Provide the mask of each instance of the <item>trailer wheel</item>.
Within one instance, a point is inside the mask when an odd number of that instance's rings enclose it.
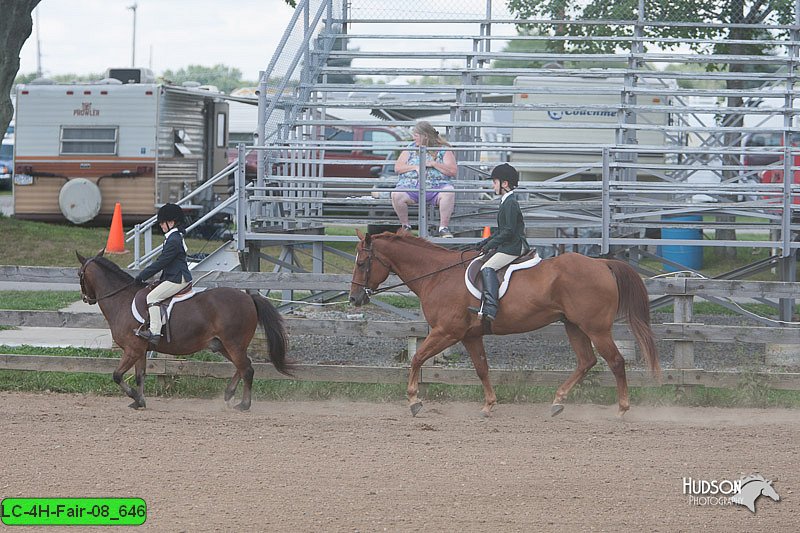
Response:
[[[102,195],[97,185],[93,182],[84,178],[73,178],[63,185],[59,193],[59,206],[62,213],[66,219],[75,224],[81,224],[89,221],[95,218],[99,212],[102,200]]]

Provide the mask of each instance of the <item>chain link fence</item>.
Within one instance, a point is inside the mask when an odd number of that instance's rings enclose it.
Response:
[[[668,2],[660,0],[448,0],[433,2],[429,0],[412,0],[400,3],[389,0],[357,0],[350,3],[349,11],[352,19],[418,19],[429,18],[457,20],[484,18],[494,20],[519,19],[537,19],[543,21],[624,21],[630,23],[638,20],[660,24],[685,23],[730,25],[734,24],[757,25],[796,25],[797,0],[768,0],[764,1],[746,0],[711,0],[700,2],[693,0],[675,0]]]

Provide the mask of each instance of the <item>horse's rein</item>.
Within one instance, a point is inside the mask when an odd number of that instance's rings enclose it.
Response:
[[[397,284],[386,287],[373,290],[368,287],[365,283],[352,282],[353,284],[364,287],[366,294],[370,296],[384,292],[394,288],[400,287],[412,282],[432,276],[439,273],[464,264],[473,261],[475,258],[470,258],[423,275]],[[369,278],[371,268],[371,264],[373,257],[387,268],[391,273],[395,273],[393,269],[388,265],[379,257],[374,255],[372,246],[364,251],[369,251],[366,273],[364,278],[366,282]]]
[[[90,305],[93,305],[104,299],[111,297],[134,285],[135,284],[135,280],[105,295],[98,298],[90,298],[86,292],[84,282],[84,273],[86,266],[95,258],[90,258],[84,263],[79,271],[79,280],[80,284],[82,301]]]

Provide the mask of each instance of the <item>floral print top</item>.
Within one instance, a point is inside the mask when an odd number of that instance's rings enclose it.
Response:
[[[447,176],[437,169],[433,168],[426,168],[426,188],[440,188],[444,185],[450,185],[452,177]],[[400,174],[397,187],[402,189],[418,187],[418,170],[412,170]],[[416,143],[411,143],[406,149],[409,153],[407,164],[418,167],[420,162],[419,159],[419,148]],[[428,161],[433,160],[437,162],[442,163],[447,150],[441,149],[435,152],[428,151]]]

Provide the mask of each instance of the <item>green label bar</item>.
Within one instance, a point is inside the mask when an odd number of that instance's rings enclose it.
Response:
[[[47,525],[62,526],[83,525],[109,526],[114,525],[144,525],[147,515],[147,504],[142,498],[4,498],[0,504],[0,520],[7,526],[20,525],[28,526]]]

